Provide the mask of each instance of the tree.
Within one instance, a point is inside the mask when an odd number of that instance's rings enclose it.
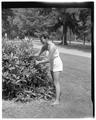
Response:
[[[79,17],[81,24],[79,26],[79,36],[82,40],[83,39],[85,45],[85,41],[89,33],[90,35],[91,33],[91,9],[85,8],[81,10],[79,16]]]
[[[89,11],[86,7],[86,9],[82,8],[17,8],[19,9],[14,8],[12,9],[3,10],[3,31],[7,31],[10,35],[11,36],[17,36],[15,35],[24,36],[24,35],[31,36],[29,35],[34,36],[40,37],[39,36],[46,31],[49,35],[50,35],[55,32],[57,35],[57,31],[61,28],[63,28],[62,31],[62,43],[63,45],[67,45],[67,33],[69,28],[70,33],[73,33],[75,37],[75,35],[79,36],[77,37],[84,36],[84,41],[87,34],[85,34],[89,32],[86,32],[86,30],[88,30],[91,25]],[[81,22],[81,26],[80,24]],[[7,19],[4,19],[5,18]]]
[[[8,35],[9,35],[11,30],[10,25],[12,24],[10,24],[12,19],[11,19],[13,15],[12,11],[10,10],[12,9],[2,9],[2,34],[5,35],[3,34],[8,33]],[[8,36],[8,37],[9,37],[9,36]]]
[[[71,30],[74,34],[77,29],[78,25],[77,21],[78,22],[75,16],[75,13],[79,12],[78,11],[78,9],[70,8],[52,8],[48,18],[50,18],[46,20],[49,22],[44,21],[46,22],[46,26],[50,29],[48,30],[52,32],[53,31],[59,30],[57,29],[60,28],[62,25],[63,29],[62,34],[63,32],[62,37],[62,41],[63,45],[67,45],[67,32],[68,28],[71,29]]]

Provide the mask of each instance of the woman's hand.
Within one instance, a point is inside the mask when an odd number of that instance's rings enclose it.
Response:
[[[33,56],[37,57],[40,55],[36,54]]]
[[[41,64],[39,63],[41,62],[36,60],[35,64],[36,62],[36,65]]]

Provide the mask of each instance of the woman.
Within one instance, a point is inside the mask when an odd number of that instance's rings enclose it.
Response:
[[[48,59],[40,61],[36,61],[36,64],[39,64],[48,63],[49,61],[50,65],[50,69],[51,73],[54,83],[56,90],[56,99],[54,103],[51,105],[54,105],[59,104],[60,94],[60,83],[59,85],[60,75],[61,71],[63,71],[63,64],[59,55],[59,52],[56,46],[55,47],[55,43],[54,45],[51,41],[49,41],[47,36],[43,35],[40,37],[41,42],[43,45],[43,46],[39,54],[39,56],[45,51],[49,51],[48,58]]]

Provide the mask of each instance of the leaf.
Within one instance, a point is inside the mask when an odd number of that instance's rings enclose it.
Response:
[[[10,67],[9,70],[14,70],[16,68],[14,67]]]
[[[17,84],[21,82],[24,83],[26,83],[26,80],[17,80],[16,83]]]

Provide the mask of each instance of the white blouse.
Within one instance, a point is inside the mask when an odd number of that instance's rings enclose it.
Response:
[[[46,51],[46,55],[50,61],[57,57],[59,57],[59,52],[57,48],[54,44],[55,43],[49,42],[48,43],[48,51]]]

